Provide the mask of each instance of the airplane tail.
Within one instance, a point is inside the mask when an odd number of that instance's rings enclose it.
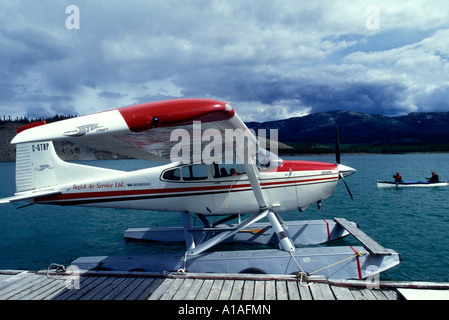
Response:
[[[41,141],[43,142],[23,143],[17,145],[16,154],[16,193],[36,190],[74,182],[78,182],[85,179],[91,179],[97,177],[102,177],[119,172],[119,171],[83,165],[66,162],[60,159],[56,152],[52,141]]]

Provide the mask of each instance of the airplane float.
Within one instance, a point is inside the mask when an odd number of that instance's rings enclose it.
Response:
[[[11,197],[0,199],[0,203],[26,201],[32,204],[91,206],[97,207],[133,209],[182,213],[183,227],[131,229],[124,233],[127,238],[139,237],[159,241],[186,241],[187,251],[180,255],[154,255],[149,258],[140,256],[122,259],[115,257],[100,257],[74,262],[84,268],[129,268],[136,270],[156,271],[181,269],[196,272],[222,272],[311,273],[316,270],[327,278],[364,278],[399,264],[399,255],[392,250],[366,243],[361,247],[297,248],[304,244],[324,242],[347,235],[348,231],[355,236],[362,231],[344,219],[329,221],[284,221],[279,214],[291,210],[303,210],[328,198],[334,191],[338,181],[357,171],[340,163],[338,132],[336,132],[336,163],[284,160],[261,147],[256,136],[246,126],[231,106],[224,102],[207,99],[178,99],[133,105],[47,124],[41,121],[19,128],[11,143],[16,145],[16,193]],[[62,161],[55,150],[53,142],[62,140],[145,160],[163,160],[169,163],[160,166],[128,172]],[[227,241],[250,243],[278,243],[280,249],[225,251],[212,252],[208,249]],[[201,226],[192,226],[192,218],[201,221]],[[224,224],[237,218],[236,224]],[[221,217],[218,221],[209,221],[215,217]],[[266,218],[268,222],[258,222]]]

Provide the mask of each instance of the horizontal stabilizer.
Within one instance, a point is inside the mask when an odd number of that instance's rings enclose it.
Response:
[[[0,204],[5,204],[18,201],[22,201],[27,200],[39,198],[45,196],[53,195],[62,193],[60,191],[52,190],[45,190],[43,191],[23,192],[15,194],[16,195],[6,198],[0,199]]]

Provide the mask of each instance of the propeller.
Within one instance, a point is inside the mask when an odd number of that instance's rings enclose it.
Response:
[[[345,175],[349,175],[355,172],[356,172],[356,170],[350,167],[341,164],[341,154],[340,143],[339,138],[338,127],[339,126],[335,125],[335,147],[336,161],[337,167],[339,171],[339,177],[344,183],[351,199],[353,200],[353,197],[348,185],[345,180],[344,177]]]
[[[339,138],[338,127],[339,126],[335,125],[335,145],[336,163],[339,164],[340,164],[341,158],[340,143]]]

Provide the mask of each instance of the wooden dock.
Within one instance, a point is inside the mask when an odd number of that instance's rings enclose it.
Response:
[[[20,271],[0,271],[0,300],[216,300],[359,300],[401,300],[408,296],[400,291],[421,292],[421,299],[429,292],[439,294],[432,299],[449,299],[449,283],[399,282],[379,282],[379,289],[368,289],[365,281],[334,281],[316,280],[307,282],[303,281],[294,276],[236,274],[174,274],[158,275],[141,272],[123,272],[89,271],[77,275],[54,272],[49,273],[45,270],[40,272]]]

